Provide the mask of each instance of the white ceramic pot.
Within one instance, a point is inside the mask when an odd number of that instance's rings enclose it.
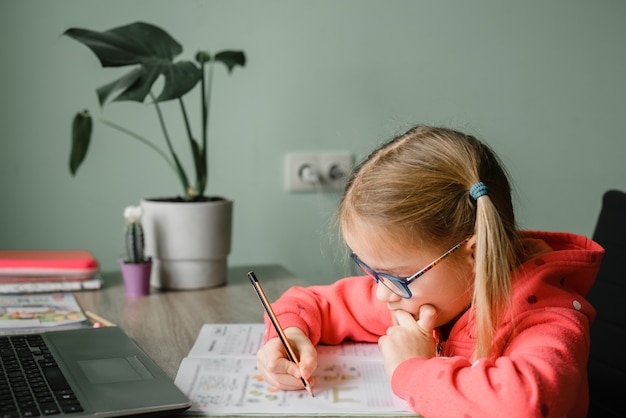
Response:
[[[227,260],[231,247],[233,201],[227,199],[199,202],[169,201],[165,199],[144,199],[140,202],[143,209],[142,223],[144,230],[146,256],[152,257],[153,263],[150,286],[165,289],[195,289],[222,286],[226,283],[227,269]]]

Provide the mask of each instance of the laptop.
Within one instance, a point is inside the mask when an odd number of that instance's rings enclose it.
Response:
[[[191,406],[191,402],[152,360],[118,327],[85,328],[16,335],[0,335],[0,417],[22,417],[41,416],[64,417],[113,417],[140,414],[158,416],[170,416],[183,411]],[[15,384],[12,393],[7,395],[9,380]]]

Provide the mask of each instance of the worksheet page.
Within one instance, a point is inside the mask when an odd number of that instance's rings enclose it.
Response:
[[[316,415],[332,414],[339,415],[351,414],[405,415],[412,414],[407,404],[392,393],[377,344],[357,343],[347,343],[336,346],[318,346],[318,368],[315,374],[317,382],[313,389],[313,397],[304,389],[297,391],[280,391],[265,382],[256,369],[256,352],[263,342],[264,324],[205,324],[188,356],[181,364],[175,382],[186,393],[194,404],[186,413],[204,413],[214,415],[256,414],[261,415],[295,415],[299,414]]]

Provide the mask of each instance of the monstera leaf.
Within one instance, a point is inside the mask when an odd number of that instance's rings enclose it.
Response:
[[[102,32],[70,27],[64,34],[86,45],[97,57],[103,67],[116,67],[134,65],[139,66],[112,82],[98,88],[97,92],[100,104],[104,105],[108,99],[118,92],[112,101],[130,101],[143,102],[151,90],[154,83],[160,75],[164,76],[165,83],[162,91],[155,101],[165,101],[179,98],[195,87],[201,77],[201,70],[191,61],[172,62],[182,51],[182,46],[165,31],[153,25],[142,22],[137,22]]]

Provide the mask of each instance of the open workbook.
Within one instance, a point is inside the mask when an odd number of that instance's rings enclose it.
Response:
[[[72,293],[43,293],[45,294],[0,295],[0,335],[53,330],[71,329],[88,326],[88,321],[82,309]]]
[[[346,343],[335,346],[318,346],[318,368],[315,374],[317,382],[314,388],[314,397],[304,390],[298,391],[278,391],[265,382],[256,369],[256,352],[263,342],[264,324],[205,324],[189,354],[181,363],[175,381],[176,385],[190,398],[193,404],[186,414],[235,415],[394,415],[412,415],[407,403],[394,395],[384,369],[382,357],[377,344],[357,343]]]

